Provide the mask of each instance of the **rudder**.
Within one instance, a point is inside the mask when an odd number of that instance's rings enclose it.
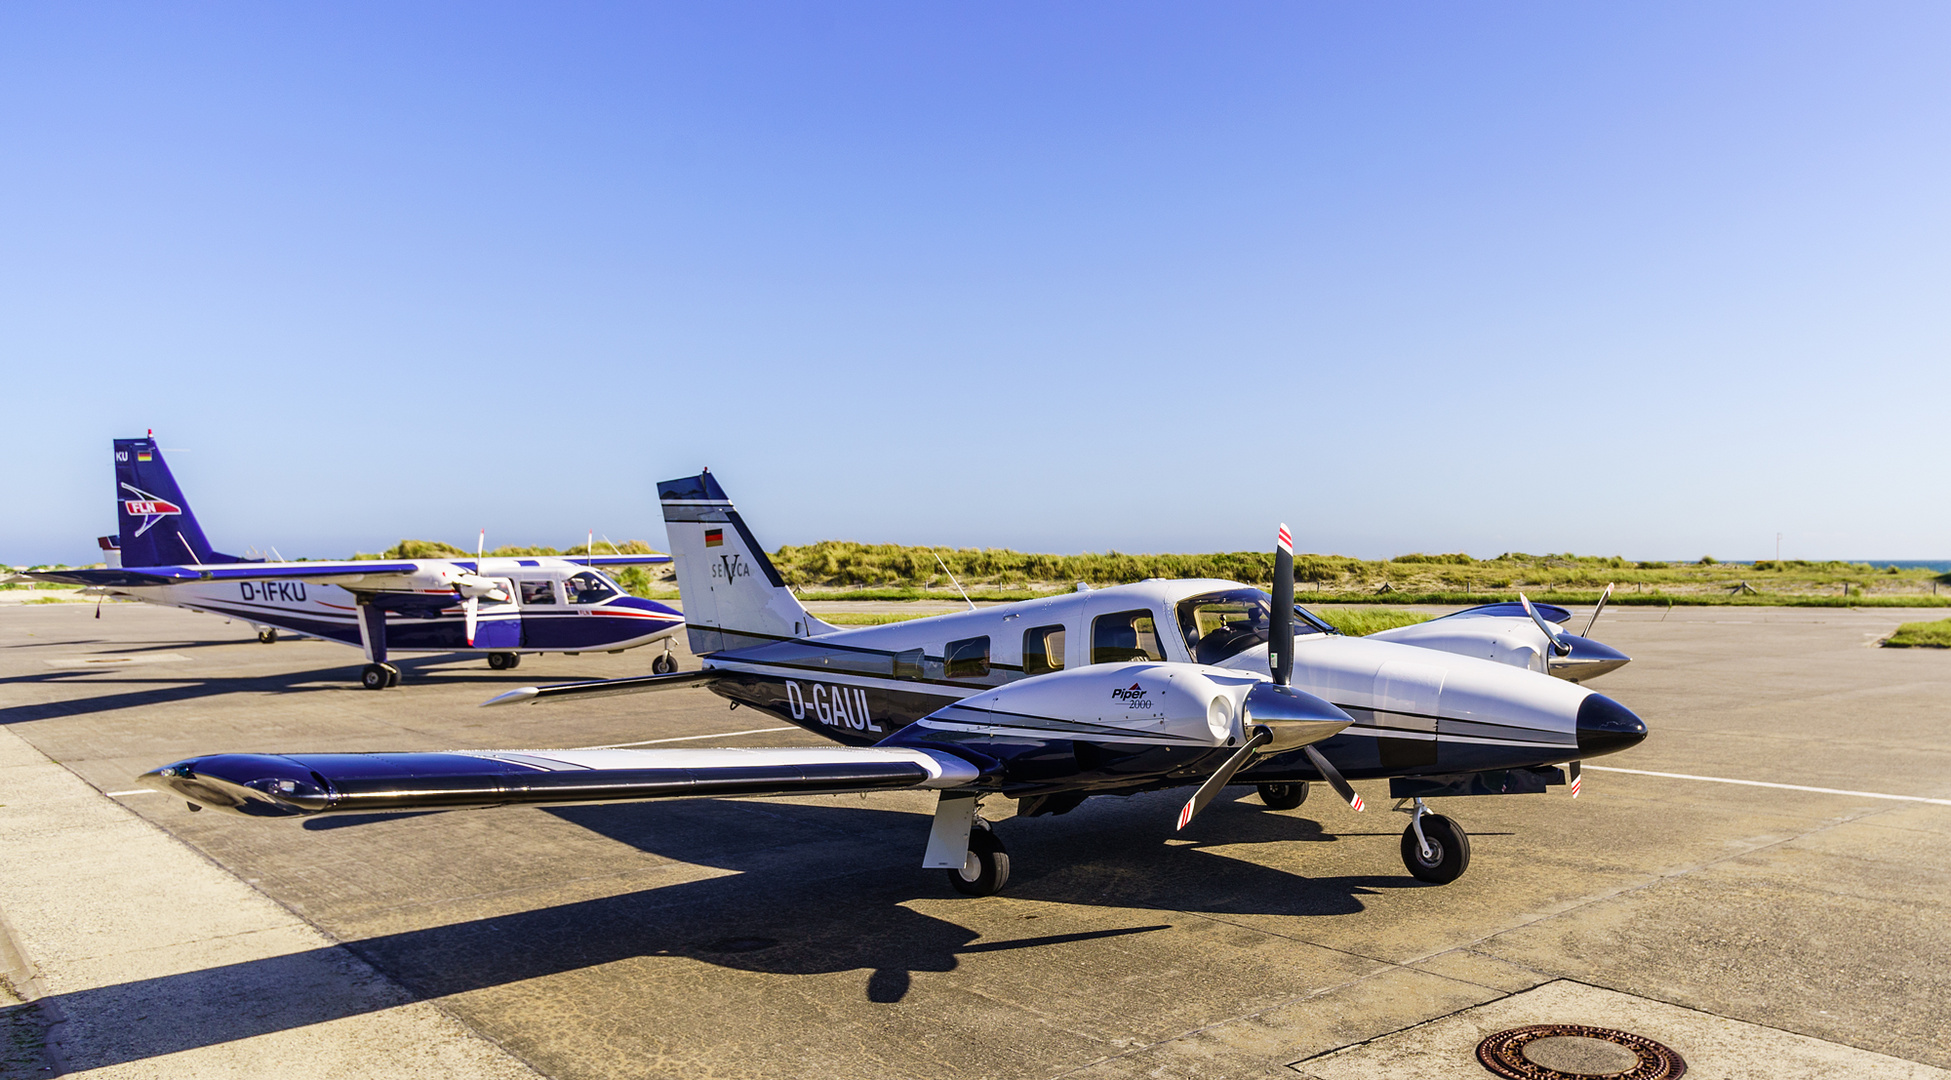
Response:
[[[696,476],[658,483],[658,493],[667,529],[669,548],[675,564],[691,650],[699,655],[781,639],[810,637],[837,629],[811,616],[786,585],[715,479],[707,470]]]

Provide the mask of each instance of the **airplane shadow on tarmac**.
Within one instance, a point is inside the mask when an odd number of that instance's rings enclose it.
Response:
[[[1268,842],[1333,843],[1340,839],[1300,813],[1277,814],[1222,798],[1183,835],[1190,844],[1165,845],[1179,794],[1095,799],[1064,817],[1002,821],[998,826],[1016,865],[1008,897],[1110,910],[1116,926],[986,941],[980,931],[913,909],[912,901],[952,899],[943,871],[917,868],[930,820],[924,814],[826,803],[697,800],[555,808],[546,812],[658,856],[735,871],[722,876],[483,919],[347,941],[344,947],[419,998],[440,998],[646,958],[680,957],[737,970],[784,975],[825,975],[865,969],[867,1000],[892,1004],[907,995],[914,972],[953,972],[962,956],[1158,932],[1174,922],[1133,920],[1116,909],[1312,916],[1357,913],[1363,895],[1386,889],[1425,887],[1404,875],[1309,878],[1206,850],[1207,845]],[[355,981],[336,949],[326,948],[45,998],[57,1017],[146,1017],[119,1029],[113,1041],[69,1067],[100,1067],[338,1019],[400,1004],[381,991],[335,992]]]
[[[105,665],[99,668],[67,668],[0,678],[0,686],[81,683],[91,686],[127,686],[135,689],[74,699],[0,708],[0,725],[187,701],[233,693],[248,694],[314,693],[342,690],[372,693],[359,687],[360,660],[355,656],[349,664],[337,663],[308,670],[255,676],[171,677],[159,666],[144,666],[145,678],[126,677],[135,669]],[[407,693],[414,687],[460,683],[480,683],[484,699],[506,690],[536,684],[533,674],[439,667],[455,663],[449,655],[392,660],[402,672]],[[159,646],[167,652],[192,646]],[[108,651],[118,653],[141,651],[125,649]],[[569,675],[554,681],[571,681]]]

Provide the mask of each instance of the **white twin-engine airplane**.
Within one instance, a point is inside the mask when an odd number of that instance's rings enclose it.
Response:
[[[94,587],[103,593],[224,616],[256,625],[260,641],[274,642],[280,630],[363,648],[367,662],[360,681],[369,690],[398,685],[399,669],[387,661],[391,652],[485,653],[492,669],[515,668],[522,653],[620,651],[665,640],[665,652],[652,663],[654,672],[676,671],[668,640],[682,624],[682,615],[663,605],[627,595],[601,568],[669,562],[667,555],[292,562],[249,560],[212,550],[152,436],[114,441],[120,537],[101,539],[108,568],[25,572],[21,577]]]
[[[702,671],[521,689],[489,703],[537,701],[697,686],[786,720],[841,745],[809,748],[520,750],[431,753],[220,755],[187,759],[143,775],[142,783],[204,806],[256,817],[653,798],[932,789],[940,794],[922,865],[944,869],[954,890],[980,896],[1001,890],[1011,871],[1005,848],[976,810],[984,796],[1016,798],[1018,818],[1068,812],[1090,796],[1195,787],[1177,818],[1181,829],[1229,783],[1252,783],[1273,809],[1298,807],[1312,781],[1323,780],[1359,811],[1364,804],[1345,778],[1389,779],[1391,797],[1415,800],[1400,852],[1411,875],[1440,884],[1462,875],[1471,855],[1465,830],[1425,808],[1426,797],[1541,792],[1569,776],[1578,794],[1578,759],[1630,748],[1647,734],[1641,719],[1611,699],[1534,669],[1395,642],[1342,636],[1292,602],[1292,542],[1281,527],[1272,595],[1239,582],[1156,580],[1013,603],[884,626],[842,630],[809,615],[780,578],[713,476],[707,473],[658,485],[693,648],[704,660]]]

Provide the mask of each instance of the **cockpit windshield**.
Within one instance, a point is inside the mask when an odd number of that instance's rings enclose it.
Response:
[[[1194,596],[1177,604],[1178,621],[1194,661],[1201,664],[1216,664],[1268,641],[1272,598],[1264,591],[1252,588],[1242,588]],[[1296,637],[1337,632],[1332,627],[1296,604],[1294,626]]]
[[[618,594],[618,590],[606,579],[601,575],[592,571],[583,571],[567,579],[564,584],[570,603],[582,605],[599,604]]]

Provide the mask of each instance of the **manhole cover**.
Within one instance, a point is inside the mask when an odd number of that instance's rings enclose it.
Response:
[[[1648,1038],[1624,1031],[1578,1025],[1532,1025],[1499,1032],[1483,1040],[1477,1048],[1477,1058],[1488,1071],[1513,1080],[1568,1080],[1580,1077],[1605,1077],[1609,1080],[1677,1080],[1685,1074],[1686,1064],[1676,1052]]]

